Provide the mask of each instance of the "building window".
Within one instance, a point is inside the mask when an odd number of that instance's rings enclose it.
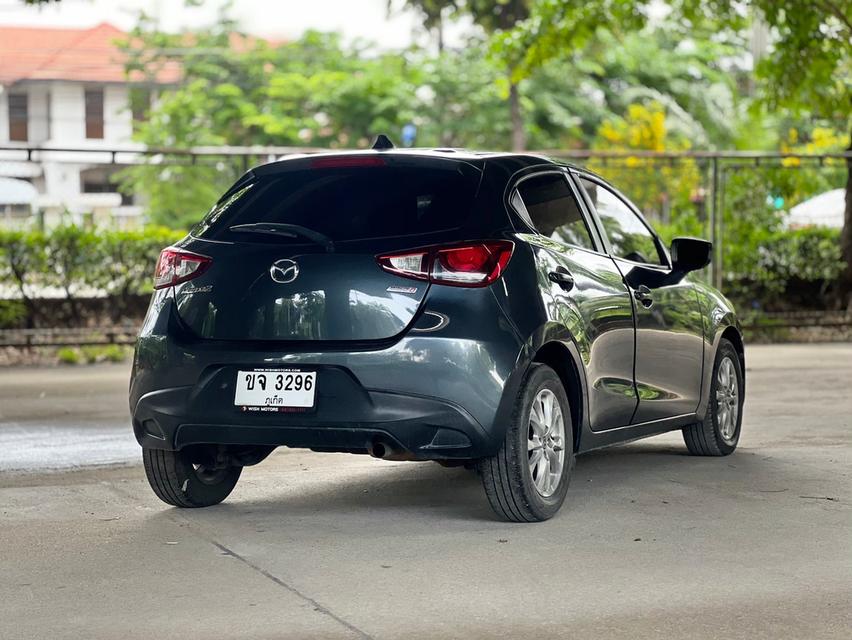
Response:
[[[148,114],[151,104],[151,93],[149,89],[138,87],[134,87],[130,89],[129,96],[134,130],[138,130],[138,125],[147,120]]]
[[[112,180],[112,176],[100,173],[96,171],[92,171],[91,175],[85,176],[81,176],[81,192],[86,194],[103,193],[119,193],[121,197],[121,206],[126,206],[133,205],[135,201],[133,195],[120,191],[117,184]]]
[[[27,94],[10,94],[8,97],[9,119],[9,140],[25,142],[28,140],[28,98]]]
[[[85,113],[86,139],[104,139],[104,94],[102,89],[87,89],[85,92]]]

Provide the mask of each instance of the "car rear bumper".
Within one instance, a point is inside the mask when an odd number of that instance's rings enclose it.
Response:
[[[141,397],[133,413],[133,427],[138,442],[145,447],[163,449],[180,449],[186,446],[200,443],[284,446],[307,448],[325,451],[370,452],[381,446],[387,453],[386,457],[418,459],[474,458],[491,448],[488,434],[478,422],[462,408],[438,399],[375,391],[366,392],[362,397],[341,399],[333,375],[320,373],[320,379],[325,388],[318,394],[316,412],[299,414],[246,414],[233,407],[229,410],[187,411],[193,404],[193,387],[181,387],[153,392]]]
[[[324,451],[368,452],[379,443],[395,459],[469,459],[496,453],[504,437],[511,401],[516,394],[519,341],[496,321],[491,329],[480,323],[476,330],[485,339],[471,340],[460,336],[411,333],[390,345],[343,351],[309,351],[310,345],[285,351],[274,345],[254,345],[187,340],[181,332],[169,297],[155,298],[137,345],[130,391],[130,406],[135,437],[143,447],[174,450],[201,443],[304,447]],[[317,371],[315,408],[303,413],[248,413],[233,404],[237,371],[252,367],[301,369]]]

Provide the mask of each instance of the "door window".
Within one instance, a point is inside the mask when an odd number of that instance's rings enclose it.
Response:
[[[580,181],[595,209],[610,243],[613,255],[630,261],[647,264],[667,266],[667,260],[654,235],[641,219],[619,196],[600,184],[581,178]]]
[[[595,250],[595,246],[579,205],[564,174],[549,173],[530,178],[519,184],[517,191],[518,197],[513,198],[513,203],[539,233],[551,239],[586,249]]]

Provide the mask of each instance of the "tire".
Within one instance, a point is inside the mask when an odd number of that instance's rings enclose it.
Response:
[[[201,465],[194,465],[187,451],[169,451],[143,448],[143,462],[148,481],[155,494],[164,502],[177,507],[188,508],[206,507],[220,503],[231,493],[241,474],[242,466],[231,466],[221,469],[208,469]]]
[[[744,398],[744,381],[741,363],[738,354],[730,341],[722,338],[715,357],[708,406],[704,420],[684,428],[683,435],[687,448],[692,455],[707,456],[727,456],[736,449],[741,432]]]
[[[535,522],[547,520],[556,514],[564,502],[574,462],[574,434],[569,402],[564,387],[554,370],[544,364],[535,364],[523,381],[513,408],[511,420],[501,447],[497,454],[479,461],[478,466],[487,498],[496,515],[503,520],[514,522]],[[555,417],[551,418],[551,426],[541,425],[542,407],[539,403],[534,411],[533,404],[541,401],[553,403],[552,417],[557,406],[561,413],[563,430],[559,438]],[[541,433],[550,433],[550,441],[541,437]],[[538,461],[532,469],[534,456]]]

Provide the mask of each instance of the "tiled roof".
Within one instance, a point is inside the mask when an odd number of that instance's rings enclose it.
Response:
[[[10,84],[22,80],[65,80],[95,82],[127,82],[124,68],[125,56],[116,45],[116,41],[126,37],[126,33],[107,22],[88,29],[9,27],[0,27],[0,84]],[[164,83],[176,82],[179,78],[179,68],[175,65],[164,67],[157,75],[157,81]]]

